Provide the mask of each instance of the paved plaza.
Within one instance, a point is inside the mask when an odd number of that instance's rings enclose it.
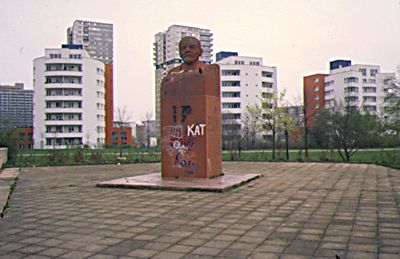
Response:
[[[224,169],[239,174],[249,173],[262,174],[263,177],[225,193],[103,188],[95,187],[96,183],[118,178],[159,172],[161,164],[110,165],[29,168],[22,168],[4,216],[0,221],[0,258],[227,258],[336,258],[400,258],[400,171],[374,165],[319,163],[294,163],[231,162],[222,164]]]

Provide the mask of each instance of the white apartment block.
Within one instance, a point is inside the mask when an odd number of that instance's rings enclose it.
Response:
[[[179,49],[178,45],[181,39],[186,36],[194,36],[200,40],[203,51],[203,53],[200,60],[209,65],[212,61],[213,34],[209,29],[205,29],[179,25],[172,25],[165,31],[156,34],[153,48],[154,52],[155,78],[155,103],[156,107],[155,108],[157,130],[157,135],[159,135],[160,115],[160,90],[161,82],[163,78],[169,70],[181,64],[182,62],[179,53]]]
[[[263,65],[263,59],[258,57],[229,56],[217,61],[217,64],[219,64],[221,73],[221,94],[222,116],[222,121],[227,120],[236,120],[237,124],[243,126],[243,121],[247,106],[253,106],[256,104],[261,107],[263,99],[270,99],[276,96],[278,90],[277,87],[277,68]]]
[[[104,144],[105,136],[105,114],[104,63],[89,57],[87,51],[82,49],[82,45],[64,45],[59,49],[45,49],[45,56],[37,58],[33,61],[34,115],[33,124],[34,148],[66,148],[70,146],[78,146],[87,145],[91,147],[99,147]]]
[[[338,108],[349,108],[356,109],[362,112],[367,112],[374,115],[384,116],[385,96],[390,80],[394,77],[394,73],[381,73],[379,65],[363,65],[359,64],[351,65],[351,61],[338,60],[331,62],[330,74],[325,77],[325,108],[331,109]],[[342,62],[344,66],[340,66],[334,65]]]

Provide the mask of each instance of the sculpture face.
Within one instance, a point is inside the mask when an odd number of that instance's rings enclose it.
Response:
[[[202,54],[203,50],[202,50],[200,45],[200,41],[198,40],[194,37],[183,37],[179,44],[179,52],[182,59],[185,64],[190,65],[194,64],[199,58]]]

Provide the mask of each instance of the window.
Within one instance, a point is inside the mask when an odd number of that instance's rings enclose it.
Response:
[[[362,75],[362,76],[366,76],[367,73],[365,68],[360,68],[359,71]]]
[[[244,65],[244,61],[235,60],[235,65]]]
[[[224,113],[222,114],[222,118],[223,120],[232,119],[239,119],[241,118],[241,114],[239,113]]]
[[[221,84],[224,87],[239,87],[240,85],[240,81],[222,81]]]
[[[22,141],[23,141],[25,136],[24,133],[19,133],[19,140]]]
[[[359,91],[358,87],[346,87],[344,90],[345,93],[358,93]]]
[[[315,100],[319,100],[319,95],[314,95],[313,98]]]
[[[273,93],[271,93],[263,92],[262,95],[263,98],[272,99],[273,97]]]
[[[222,92],[222,97],[227,98],[236,98],[240,97],[240,92]]]
[[[263,102],[262,104],[262,108],[267,109],[272,109],[273,107],[273,103],[269,103]]]
[[[371,69],[370,71],[370,75],[373,77],[375,77],[378,71],[377,69]]]
[[[118,138],[118,132],[112,132],[112,140],[117,140]]]
[[[364,105],[363,107],[364,111],[371,112],[375,112],[377,111],[377,107],[376,106]]]
[[[262,71],[262,77],[265,77],[272,78],[273,74],[272,72],[266,71]]]
[[[325,84],[326,87],[328,87],[334,84],[336,82],[333,80],[329,81],[328,80]]]
[[[222,76],[239,76],[240,74],[240,70],[222,70],[221,72]]]
[[[81,54],[70,54],[69,57],[71,59],[82,59]]]
[[[222,108],[240,108],[240,103],[222,103]]]
[[[320,105],[319,104],[315,104],[314,107],[314,109],[319,109],[320,107]]]
[[[364,96],[363,98],[363,102],[376,102],[376,97],[370,96]]]
[[[358,97],[354,96],[348,96],[350,97],[345,97],[345,101],[346,103],[351,102],[358,102]]]
[[[127,140],[127,137],[126,132],[121,132],[121,140]]]
[[[272,88],[273,86],[273,84],[269,82],[262,82],[262,87],[267,88]]]
[[[358,78],[354,77],[346,77],[348,78],[344,78],[344,83],[358,83]]]
[[[313,82],[314,81],[316,83],[320,81],[320,79],[318,78],[314,78]]]
[[[363,92],[366,93],[376,93],[376,87],[363,87]]]
[[[319,91],[319,86],[314,86],[313,90],[314,88],[314,91]]]
[[[49,57],[50,55],[50,59],[61,59],[61,54],[50,54]]]

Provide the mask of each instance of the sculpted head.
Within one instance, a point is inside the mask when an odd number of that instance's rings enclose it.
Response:
[[[191,36],[185,36],[187,37],[183,37],[179,43],[179,53],[184,63],[188,65],[192,65],[198,61],[203,52],[200,41],[196,38]]]

